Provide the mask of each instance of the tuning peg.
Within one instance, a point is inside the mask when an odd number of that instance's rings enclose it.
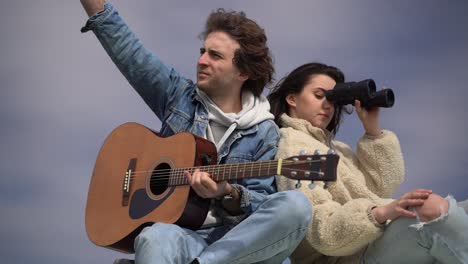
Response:
[[[313,189],[317,186],[313,183],[315,182],[310,182],[312,183],[308,184],[308,188],[312,190]]]
[[[307,154],[307,151],[303,149],[299,151],[299,155],[302,156]]]
[[[334,149],[330,148],[327,152],[327,154],[335,154],[336,153]]]
[[[314,155],[320,155],[321,154],[319,150],[317,148],[314,152]]]
[[[295,184],[295,188],[298,189],[302,186],[302,182],[301,184],[300,180],[297,180],[297,183]]]
[[[326,190],[327,189],[328,189],[329,182],[325,181],[324,184],[323,188]]]

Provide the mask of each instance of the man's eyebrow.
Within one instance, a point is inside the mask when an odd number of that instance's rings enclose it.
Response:
[[[224,53],[223,53],[220,51],[215,49],[209,48],[207,48],[206,51],[211,54],[218,55],[222,57],[224,57]]]

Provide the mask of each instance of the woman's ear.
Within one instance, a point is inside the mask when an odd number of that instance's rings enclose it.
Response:
[[[296,95],[294,94],[290,94],[286,96],[286,102],[288,103],[289,107],[296,107]]]

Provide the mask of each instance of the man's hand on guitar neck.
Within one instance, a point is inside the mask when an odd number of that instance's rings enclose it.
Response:
[[[209,173],[203,172],[197,169],[191,174],[187,171],[183,172],[187,178],[190,185],[200,197],[205,198],[218,198],[223,196],[229,194],[232,187],[225,181],[217,183],[212,180]]]
[[[230,198],[228,202],[223,203],[224,207],[230,214],[235,215],[241,214],[243,212],[240,208],[240,196],[236,189],[230,184],[226,181],[216,182],[211,178],[209,173],[203,172],[197,169],[191,174],[187,171],[183,172],[187,178],[190,185],[199,196],[203,198],[211,198],[220,199],[230,194]]]

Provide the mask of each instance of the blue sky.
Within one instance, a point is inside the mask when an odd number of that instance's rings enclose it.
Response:
[[[200,41],[197,37],[209,12],[219,7],[244,11],[265,28],[275,61],[277,80],[304,62],[318,61],[337,66],[345,72],[348,80],[374,79],[377,85],[393,88],[396,96],[395,107],[382,110],[382,127],[395,131],[399,136],[405,158],[406,180],[395,195],[420,187],[429,188],[443,195],[452,194],[459,200],[468,199],[468,186],[465,166],[468,161],[468,145],[464,136],[467,130],[468,60],[467,2],[462,0],[446,2],[436,0],[394,1],[369,0],[347,1],[215,1],[211,0],[185,1],[116,0],[112,1],[146,46],[186,76],[193,79]],[[48,0],[0,2],[0,90],[0,114],[2,125],[0,132],[0,159],[3,175],[0,179],[0,204],[2,209],[0,231],[0,255],[4,263],[108,263],[122,254],[94,246],[87,238],[84,226],[84,213],[89,183],[97,153],[102,142],[111,130],[124,122],[135,121],[158,130],[159,122],[113,65],[92,33],[82,34],[78,31],[87,18],[78,1]],[[346,117],[337,138],[353,146],[364,131],[356,117],[352,115]]]

